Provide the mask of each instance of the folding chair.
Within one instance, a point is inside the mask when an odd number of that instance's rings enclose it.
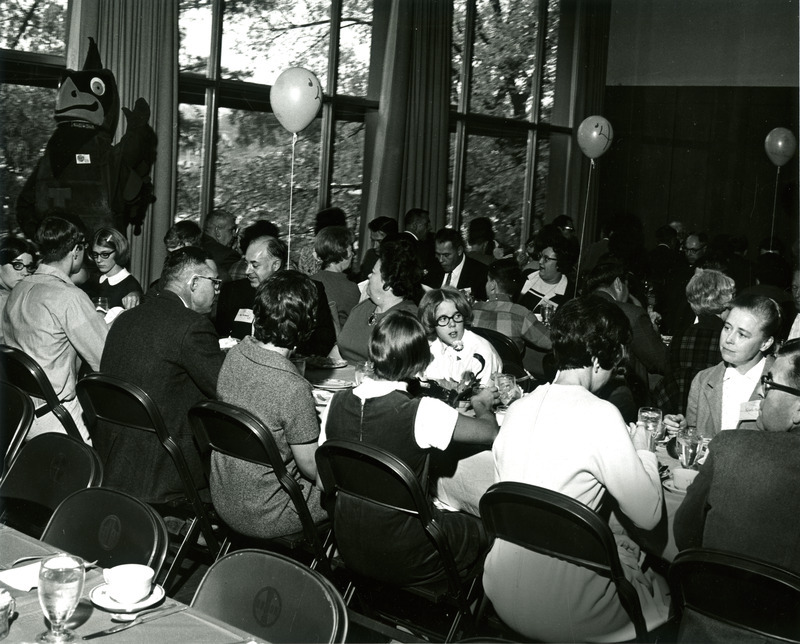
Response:
[[[345,642],[348,631],[348,613],[343,598],[332,584],[319,573],[281,554],[255,549],[244,549],[224,556],[211,566],[200,583],[191,603],[191,607],[263,639],[278,644],[314,642]]]
[[[387,584],[347,569],[354,579],[355,595],[369,598],[371,605],[366,608],[374,609],[381,619],[447,642],[452,641],[460,631],[462,620],[472,618],[471,605],[481,588],[477,580],[481,567],[479,562],[463,579],[459,574],[452,552],[439,523],[432,514],[430,504],[415,474],[404,462],[385,450],[358,442],[342,440],[328,440],[316,452],[318,471],[326,493],[333,495],[335,504],[343,494],[353,497],[379,508],[388,509],[415,517],[421,530],[427,537],[439,556],[444,576],[442,580],[426,584],[391,587]],[[432,631],[421,624],[417,614],[411,614],[409,620],[399,614],[410,595],[422,598],[426,603],[436,605],[442,614],[451,609],[453,614],[444,633]],[[387,588],[401,598],[388,610],[376,607],[372,599]],[[346,569],[348,565],[346,554],[340,551]],[[338,530],[334,514],[334,534]],[[376,570],[383,562],[375,561]]]
[[[158,513],[148,505],[125,493],[101,487],[81,489],[65,498],[54,512],[41,537],[44,542],[90,561],[96,560],[101,568],[107,568],[126,563],[138,563],[152,567],[157,577],[160,572],[169,546],[169,536],[165,523]]]
[[[192,550],[200,551],[203,559],[210,563],[216,560],[225,546],[225,539],[216,533],[208,509],[200,498],[181,450],[167,429],[158,408],[147,393],[139,387],[121,379],[94,373],[86,376],[77,383],[76,390],[91,430],[95,432],[98,422],[106,422],[132,429],[148,432],[155,436],[171,459],[181,479],[186,497],[190,502],[191,514],[187,531],[183,538],[178,537],[179,545],[163,582],[168,594],[174,593],[173,583],[180,572],[184,561]],[[206,546],[201,545],[199,539],[202,534]]]
[[[678,642],[721,642],[744,641],[775,642],[800,642],[800,576],[765,562],[730,552],[699,548],[693,548],[680,552],[671,565],[669,573],[674,604],[681,614]]]
[[[67,434],[79,440],[84,440],[74,420],[58,398],[47,376],[42,368],[36,361],[23,351],[9,346],[0,344],[0,364],[2,364],[2,379],[20,388],[31,397],[44,400],[45,404],[35,410],[35,417],[39,418],[52,411],[64,427]]]
[[[526,549],[581,566],[610,579],[616,587],[620,602],[633,624],[637,641],[647,640],[648,629],[635,588],[625,577],[618,553],[616,543],[608,523],[595,512],[575,499],[551,490],[520,482],[500,482],[491,486],[480,500],[480,513],[490,539],[501,539]],[[662,624],[649,624],[652,629]],[[570,635],[565,631],[565,640]]]
[[[12,462],[0,485],[0,518],[6,523],[29,535],[39,538],[47,522],[56,508],[68,495],[79,489],[100,485],[102,481],[102,465],[94,449],[83,441],[61,433],[50,432],[34,437],[24,444]]]
[[[271,470],[283,490],[289,497],[300,519],[302,530],[296,533],[267,540],[289,550],[303,548],[314,557],[310,567],[319,569],[326,575],[330,575],[331,571],[325,543],[330,533],[330,522],[315,525],[299,484],[287,471],[281,454],[270,430],[255,416],[246,410],[231,404],[217,401],[202,401],[190,409],[189,416],[197,443],[207,466],[210,462],[210,452],[213,451],[256,464]]]
[[[34,418],[34,406],[30,397],[22,390],[8,382],[0,381],[0,433],[0,481],[2,479],[26,438]]]

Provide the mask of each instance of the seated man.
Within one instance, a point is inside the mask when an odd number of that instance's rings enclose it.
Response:
[[[100,368],[103,373],[129,381],[145,390],[157,406],[167,427],[180,447],[196,486],[201,490],[208,487],[200,455],[195,446],[187,413],[194,404],[216,396],[217,379],[224,359],[215,330],[208,317],[219,289],[219,280],[216,267],[205,251],[190,245],[171,252],[166,258],[161,278],[162,289],[155,295],[147,295],[140,305],[119,315],[109,333]],[[139,430],[102,425],[97,430],[95,443],[104,465],[104,485],[126,492],[149,503],[160,504],[183,499],[183,486],[173,462],[154,435]]]
[[[437,232],[435,239],[436,257],[440,264],[444,275],[440,284],[430,286],[453,286],[461,290],[470,289],[475,300],[486,300],[486,291],[487,269],[486,265],[467,256],[465,243],[460,233],[456,230],[449,228],[443,228]]]
[[[220,278],[224,282],[231,281],[229,271],[241,257],[239,253],[231,247],[237,228],[234,215],[221,208],[216,208],[209,213],[205,221],[205,227],[200,244],[209,254],[214,261],[218,269]]]
[[[797,535],[800,530],[800,497],[797,493],[798,472],[797,464],[800,459],[800,340],[791,340],[782,346],[770,370],[763,378],[761,407],[757,421],[757,428],[764,431],[735,430],[720,433],[709,444],[709,454],[676,514],[674,528],[676,543],[679,549],[698,547],[726,550],[758,558],[800,575],[800,544]]]
[[[72,283],[70,277],[81,270],[87,241],[78,226],[64,218],[52,216],[44,219],[37,230],[36,239],[42,261],[35,273],[26,277],[16,284],[9,297],[2,318],[2,329],[6,344],[23,351],[35,360],[43,368],[59,399],[72,417],[85,440],[90,443],[89,435],[82,418],[82,410],[76,396],[75,389],[81,357],[93,370],[99,369],[107,331],[103,316],[97,312],[88,295]],[[35,419],[29,437],[51,431],[65,432],[59,420],[51,413]]]
[[[265,236],[251,240],[245,253],[248,265],[246,279],[233,281],[223,285],[217,306],[216,319],[216,326],[220,339],[231,336],[240,339],[252,334],[253,310],[256,288],[269,277],[286,266],[287,258],[287,247],[282,241],[272,237]],[[336,334],[329,303],[324,287],[320,282],[314,281],[318,294],[318,304],[316,314],[316,327],[310,338],[296,347],[296,354],[327,356],[336,342]]]

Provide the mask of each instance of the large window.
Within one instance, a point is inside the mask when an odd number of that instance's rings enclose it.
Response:
[[[0,0],[0,47],[5,55],[0,63],[3,73],[3,83],[0,87],[0,194],[1,198],[0,233],[15,230],[15,203],[24,183],[30,175],[43,152],[45,145],[55,128],[53,113],[56,86],[61,72],[65,67],[65,25],[67,10],[67,0]]]
[[[372,0],[224,0],[180,0],[180,99],[178,190],[177,218],[199,220],[212,207],[225,207],[234,212],[241,227],[261,218],[275,222],[284,234],[288,233],[290,201],[292,212],[292,249],[299,249],[313,241],[314,214],[320,209],[332,205],[343,207],[354,227],[361,210],[364,145],[364,112],[377,106],[366,101],[372,26]],[[269,102],[270,88],[282,71],[298,65],[315,73],[324,90],[323,108],[312,124],[300,133],[294,146],[291,135],[272,114]]]
[[[544,216],[547,197],[544,180],[549,168],[549,124],[554,98],[559,18],[559,0],[456,0],[454,13],[451,127],[455,133],[451,151],[452,191],[450,221],[466,232],[467,223],[474,217],[487,216],[492,219],[498,243],[508,252],[521,248],[530,232],[540,224]]]

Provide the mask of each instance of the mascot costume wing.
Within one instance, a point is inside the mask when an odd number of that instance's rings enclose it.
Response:
[[[111,145],[119,119],[120,101],[114,74],[103,67],[95,40],[90,37],[90,45],[83,71],[66,70],[59,86],[54,114],[57,127],[34,171],[27,181],[17,201],[17,222],[25,235],[32,239],[41,220],[52,210],[66,211],[80,217],[90,233],[101,226],[112,226],[125,234],[128,224],[134,225],[134,234],[139,234],[148,207],[155,199],[149,174],[155,160],[157,137],[149,124],[150,110],[148,103],[142,98],[137,99],[133,110],[123,108],[127,123],[126,132],[117,145]]]

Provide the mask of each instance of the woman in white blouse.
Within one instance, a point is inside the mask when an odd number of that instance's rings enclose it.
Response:
[[[649,451],[644,429],[626,425],[616,407],[594,395],[611,377],[631,333],[627,318],[615,304],[594,295],[568,302],[558,309],[552,321],[551,334],[558,371],[552,384],[543,385],[510,406],[493,448],[496,481],[516,481],[543,487],[569,496],[598,511],[609,501],[635,525],[648,530],[656,526],[662,513],[662,495],[656,455]],[[485,562],[483,585],[499,617],[518,633],[537,641],[623,641],[635,637],[634,628],[610,580],[582,567],[496,539]],[[665,581],[650,571],[640,570],[640,549],[615,520],[610,520],[625,573],[638,593],[649,629],[667,621],[669,600]]]

